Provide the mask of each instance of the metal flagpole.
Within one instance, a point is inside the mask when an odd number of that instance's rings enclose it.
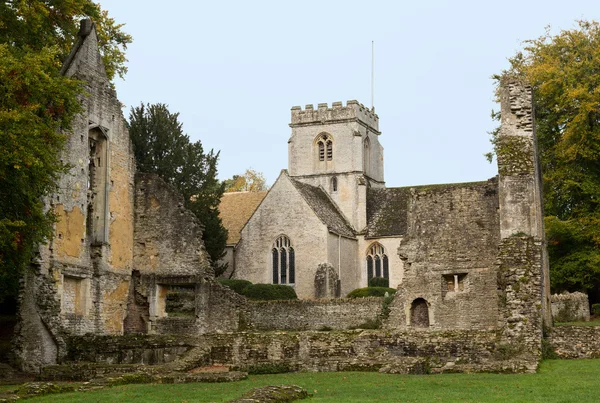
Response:
[[[372,66],[371,83],[371,102],[372,110],[374,110],[374,41],[372,41]]]

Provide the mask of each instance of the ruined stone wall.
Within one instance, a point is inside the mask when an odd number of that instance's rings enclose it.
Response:
[[[185,349],[187,345],[194,345],[192,352],[198,366],[213,365],[228,365],[232,369],[261,372],[266,370],[279,372],[298,371],[378,371],[390,373],[409,373],[418,374],[450,372],[533,372],[531,366],[497,344],[495,333],[486,331],[448,331],[444,332],[358,330],[337,332],[251,332],[212,334],[202,336],[180,343],[180,348]],[[139,360],[176,346],[178,342],[165,343],[163,339],[154,343],[153,336],[137,337],[134,341],[117,339],[110,337],[81,337],[73,340],[70,357],[76,360],[103,362],[116,362],[124,357],[128,357],[127,363],[136,363],[130,359],[135,356]]]
[[[580,292],[570,293],[566,292],[559,294],[553,294],[551,298],[552,317],[555,322],[590,321],[590,313],[588,295]]]
[[[296,282],[295,290],[299,298],[314,298],[314,278],[318,264],[327,261],[327,241],[328,231],[326,227],[316,216],[286,175],[282,174],[267,195],[241,232],[242,236],[236,251],[236,270],[234,277],[238,279],[245,279],[255,283],[272,283],[272,259],[271,251],[275,242],[280,235],[286,235],[290,240],[295,252]]]
[[[429,323],[422,326],[432,329],[492,329],[496,327],[498,314],[496,291],[496,275],[495,262],[498,250],[499,232],[497,209],[497,187],[494,179],[487,182],[417,187],[410,189],[407,213],[407,232],[396,252],[403,261],[404,275],[391,309],[389,328],[404,328],[417,325],[410,320],[415,302],[424,301],[428,306],[424,311]]]
[[[296,331],[307,330],[343,330],[357,327],[368,321],[375,321],[380,313],[382,308],[383,298],[372,297],[368,298],[320,300],[263,301],[259,302],[249,302],[249,325],[256,330],[292,330]]]
[[[185,208],[183,198],[176,189],[154,174],[137,173],[135,183],[135,230],[134,267],[142,274],[149,274],[178,276],[182,275],[203,276],[214,276],[210,264],[209,258],[202,241],[202,233],[203,229],[196,216],[190,211]]]
[[[548,331],[547,340],[549,344],[560,358],[574,359],[583,358],[600,358],[600,326],[555,326]]]

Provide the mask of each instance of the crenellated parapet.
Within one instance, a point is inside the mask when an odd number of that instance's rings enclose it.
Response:
[[[358,121],[374,130],[375,132],[379,133],[378,127],[379,117],[374,111],[355,100],[349,100],[344,107],[342,102],[333,102],[330,107],[325,103],[319,103],[316,110],[312,104],[307,104],[303,110],[301,106],[294,106],[291,110],[291,121],[290,126],[295,127],[307,125],[330,123],[339,123],[351,121]]]

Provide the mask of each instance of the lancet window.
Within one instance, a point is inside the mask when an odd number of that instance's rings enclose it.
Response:
[[[274,242],[272,250],[272,276],[274,284],[295,284],[295,252],[291,242],[287,236],[282,235]]]
[[[381,277],[389,279],[389,261],[387,256],[385,252],[385,248],[377,242],[374,242],[369,248],[367,252],[366,260],[367,274],[367,281],[374,277]]]

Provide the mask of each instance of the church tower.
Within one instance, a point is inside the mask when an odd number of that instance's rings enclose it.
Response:
[[[313,105],[307,105],[303,111],[298,105],[291,109],[291,123],[292,133],[288,143],[289,175],[295,179],[316,186],[321,186],[337,204],[355,230],[360,231],[366,227],[366,200],[367,186],[384,187],[383,160],[383,148],[379,142],[378,117],[375,113],[356,101],[347,101],[346,107],[340,102],[334,102],[330,108],[327,104],[318,104],[318,108],[314,110]]]

